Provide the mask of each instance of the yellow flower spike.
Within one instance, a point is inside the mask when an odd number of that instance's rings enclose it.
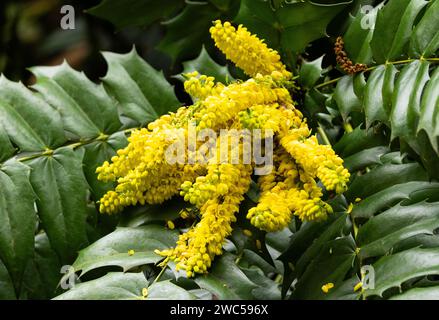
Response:
[[[330,290],[334,288],[334,284],[332,283],[328,283],[326,284],[321,287],[321,289],[325,294],[329,293]]]
[[[266,75],[270,75],[274,72],[278,72],[275,75],[279,74],[288,79],[292,77],[292,74],[286,70],[286,68],[280,60],[280,56],[277,51],[268,48],[266,44],[256,36],[251,34],[246,28],[240,25],[236,29],[228,21],[223,24],[220,20],[214,21],[214,26],[210,28],[211,35],[214,40],[217,47],[225,54],[227,58],[233,62],[249,76],[254,77],[258,74]]]
[[[128,249],[128,254],[129,256],[133,256],[135,253],[136,252],[132,249],[130,249],[129,251]]]

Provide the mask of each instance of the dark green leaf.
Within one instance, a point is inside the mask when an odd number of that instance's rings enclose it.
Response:
[[[148,284],[143,274],[144,273],[131,273],[111,272],[106,275],[98,279],[79,284],[68,291],[56,297],[55,300],[139,300],[143,299],[143,293],[142,295],[143,288],[147,288]]]
[[[277,10],[272,10],[269,2],[264,0],[242,0],[240,9],[235,21],[244,24],[252,32],[257,34],[259,38],[265,39],[270,46],[274,48],[281,48],[285,52],[302,52],[309,43],[326,35],[326,28],[332,19],[352,1],[337,1],[334,3],[324,5],[308,1],[304,2],[285,3]]]
[[[116,151],[123,148],[127,145],[127,138],[124,132],[118,132],[108,137],[107,141],[98,140],[84,146],[85,151],[83,161],[84,166],[83,167],[84,173],[91,190],[94,199],[99,200],[107,191],[113,187],[113,183],[105,183],[97,180],[96,168],[101,165],[104,161],[108,161],[112,156],[116,155]]]
[[[421,109],[420,111],[421,113],[419,121],[418,130],[417,128],[418,133],[423,129],[428,136],[431,144],[436,153],[439,154],[438,138],[439,136],[439,93],[439,68],[437,68],[431,78],[422,95]]]
[[[347,193],[346,194],[347,198],[352,199],[359,197],[363,199],[375,193],[398,184],[413,181],[424,181],[428,180],[426,173],[420,165],[416,163],[410,163],[399,165],[391,164],[386,164],[378,167],[364,175],[355,177],[351,184]],[[374,188],[369,188],[372,184]]]
[[[58,146],[66,141],[65,139],[59,114],[54,110],[43,100],[34,94],[21,83],[15,83],[8,80],[2,75],[0,79],[0,121],[8,134],[10,139],[23,151],[42,151],[48,148],[53,148]]]
[[[439,47],[439,33],[436,31],[439,30],[439,2],[434,0],[429,2],[429,6],[423,17],[414,30],[411,37],[410,48],[411,54],[419,56],[428,57],[435,54]]]
[[[357,96],[354,91],[354,77],[350,76],[346,76],[338,81],[334,94],[334,98],[343,117],[346,120],[348,116],[351,112],[357,111],[361,111],[361,102]]]
[[[304,87],[309,89],[313,87],[322,76],[323,71],[322,64],[324,56],[321,57],[313,61],[304,61],[301,66],[299,74],[299,83]]]
[[[396,83],[395,88],[393,102],[393,107],[391,112],[390,119],[392,130],[392,138],[399,137],[410,137],[415,135],[419,118],[422,93],[423,93],[425,85],[429,79],[429,62],[425,62],[415,61],[404,67]]]
[[[437,275],[439,272],[439,248],[430,248],[426,249],[414,248],[389,256],[385,256],[373,265],[375,272],[375,289],[366,289],[363,295],[367,297],[376,295],[381,296],[388,289],[401,286],[404,282],[417,277],[428,275]]]
[[[66,130],[75,134],[81,138],[93,138],[102,133],[111,134],[121,127],[116,107],[113,100],[108,95],[101,84],[98,85],[89,80],[84,74],[73,70],[66,62],[61,65],[54,67],[35,67],[30,69],[37,76],[37,82],[35,87],[53,107],[57,109],[61,114]]]
[[[207,290],[220,299],[255,299],[251,292],[259,286],[251,281],[239,267],[235,263],[234,259],[237,259],[234,255],[227,253],[216,259],[208,275],[204,276],[199,276],[195,278],[195,282],[202,288]]]
[[[48,238],[45,233],[40,233],[35,238],[35,255],[33,261],[28,266],[25,273],[23,292],[28,299],[48,299],[53,298],[56,294],[58,285],[62,275],[62,266],[56,253],[51,246]]]
[[[380,163],[382,156],[390,151],[388,147],[373,147],[375,148],[366,149],[344,159],[344,165],[350,172],[354,172],[365,168],[370,166],[374,166]]]
[[[187,1],[184,9],[175,17],[163,23],[167,29],[165,36],[159,44],[158,48],[170,56],[175,61],[179,59],[192,58],[199,52],[203,44],[213,44],[213,40],[210,38],[209,29],[215,19],[231,20],[236,10],[239,5],[239,1],[233,0],[227,0],[221,1],[221,6],[218,8],[219,1],[208,0],[210,1]]]
[[[174,284],[169,281],[162,281],[154,283],[148,287],[148,293],[147,300],[192,300],[196,298],[195,296],[182,288]]]
[[[100,18],[108,20],[112,23],[119,29],[128,26],[146,26],[157,20],[164,18],[177,11],[184,4],[184,0],[167,0],[165,4],[152,0],[138,0],[118,1],[104,0],[98,5],[86,11],[89,13]]]
[[[11,160],[0,166],[0,187],[1,191],[0,196],[0,230],[0,257],[9,272],[15,286],[16,292],[19,292],[23,275],[26,267],[33,255],[34,249],[34,236],[36,224],[36,216],[34,207],[35,195],[29,182],[30,168],[15,160]]]
[[[359,255],[363,259],[371,257],[382,256],[391,253],[396,244],[406,239],[420,235],[432,234],[439,226],[439,208],[438,203],[431,204],[425,203],[412,205],[415,208],[397,206],[390,209],[371,220],[360,228],[358,235],[358,241],[361,248]]]
[[[355,241],[351,236],[347,236],[326,242],[320,251],[318,256],[308,265],[303,275],[296,284],[295,289],[292,296],[297,299],[321,299],[325,298],[325,294],[322,290],[322,286],[328,283],[334,283],[335,287],[341,284],[345,278],[347,273],[351,270],[356,255],[355,252]]]
[[[381,64],[398,58],[403,54],[404,48],[410,39],[411,32],[416,18],[421,9],[429,2],[422,0],[399,0],[397,1],[389,1],[384,7],[384,8],[378,11],[376,25],[373,37],[371,41],[371,45],[374,57],[376,62]]]
[[[415,288],[411,289],[399,295],[394,296],[389,299],[392,300],[439,300],[439,287],[437,286],[433,286],[435,287]]]
[[[173,87],[167,82],[162,73],[154,69],[142,59],[138,55],[134,49],[129,53],[124,55],[107,52],[103,54],[108,64],[108,74],[102,79],[105,87],[110,94],[115,97],[121,109],[123,114],[131,118],[141,124],[145,124],[170,111],[175,111],[179,105],[179,103],[174,94]]]
[[[358,63],[369,64],[373,61],[372,54],[372,50],[370,46],[370,42],[373,35],[373,31],[375,24],[378,7],[367,13],[360,10],[360,11],[350,25],[348,29],[343,38],[345,45],[345,49],[349,57],[353,62]]]
[[[422,182],[412,181],[401,184],[395,184],[385,189],[367,197],[354,207],[352,214],[353,217],[358,218],[370,218],[381,210],[394,205],[401,201],[410,199],[413,193],[420,190],[429,190],[436,191],[438,187],[428,182]]]
[[[183,65],[184,70],[183,70],[182,74],[184,74],[196,71],[200,74],[215,77],[215,81],[221,82],[227,84],[234,80],[228,70],[227,66],[223,66],[214,61],[206,50],[204,46],[203,46],[199,55],[196,59],[184,62]],[[177,77],[182,80],[185,79],[181,76]]]
[[[33,187],[38,197],[37,202],[38,212],[51,243],[63,263],[69,263],[75,258],[78,250],[87,245],[86,223],[87,213],[86,207],[87,203],[86,200],[87,184],[84,177],[82,169],[82,161],[83,153],[78,151],[74,152],[70,147],[65,147],[57,150],[51,155],[37,158],[28,162],[28,164],[32,169],[30,178]]]
[[[79,255],[73,266],[75,272],[81,271],[82,276],[90,270],[106,266],[119,266],[125,271],[129,270],[134,267],[159,261],[163,258],[153,252],[157,249],[161,250],[173,247],[177,239],[178,231],[167,230],[163,227],[156,225],[149,225],[144,227],[132,228],[118,228],[113,232],[94,243],[88,247],[80,251]],[[128,250],[135,250],[133,255],[128,254]]]
[[[12,300],[16,299],[16,295],[15,293],[14,286],[10,277],[8,271],[1,260],[0,261],[0,299],[3,300]]]

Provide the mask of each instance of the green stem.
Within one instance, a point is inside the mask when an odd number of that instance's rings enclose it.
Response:
[[[69,147],[73,149],[76,149],[83,146],[99,141],[106,141],[109,137],[110,136],[103,133],[100,134],[100,135],[94,138],[82,141],[71,143],[65,145],[61,147]],[[23,162],[50,155],[52,155],[55,151],[48,148],[44,151],[40,152],[27,156],[25,156],[17,158],[17,161],[22,162]],[[121,131],[127,134],[128,134],[137,128],[131,128]],[[2,163],[0,163],[1,167]],[[118,132],[113,133],[114,134]]]
[[[439,62],[439,58],[422,58],[420,59],[409,59],[396,61],[390,62],[386,62],[387,65],[395,65],[406,64],[419,60],[427,61],[432,62]],[[316,89],[317,89],[336,83],[341,79],[345,76],[343,76],[325,82],[314,87]],[[378,67],[379,65],[375,66],[373,66],[363,71],[364,72],[368,72],[372,71]]]
[[[322,127],[320,123],[319,123],[317,128],[318,132],[321,136],[325,144],[331,146],[331,143],[326,133]]]
[[[166,261],[166,262],[163,266],[160,272],[154,280],[152,284],[156,283],[161,277],[166,269],[168,265],[168,261]]]

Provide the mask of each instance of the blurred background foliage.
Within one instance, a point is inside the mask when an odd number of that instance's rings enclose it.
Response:
[[[34,80],[27,68],[36,65],[57,65],[65,59],[75,69],[84,71],[93,80],[97,80],[106,73],[106,64],[99,51],[108,51],[126,53],[135,45],[139,54],[155,68],[163,70],[168,79],[177,86],[177,97],[185,99],[180,82],[169,77],[183,70],[182,62],[196,58],[204,45],[210,56],[220,64],[225,64],[225,60],[221,53],[213,49],[213,44],[207,32],[212,21],[219,18],[249,23],[240,17],[249,15],[238,11],[247,7],[238,0],[205,0],[197,1],[169,0],[165,5],[159,1],[139,1],[135,0],[119,1],[79,0],[75,1],[55,0],[2,0],[0,4],[0,72],[5,74],[11,80],[20,80],[27,84],[32,84]],[[306,59],[312,60],[326,53],[323,65],[331,65],[336,60],[331,51],[336,35],[341,34],[346,26],[337,22],[349,20],[349,13],[355,13],[362,4],[372,4],[376,2],[372,0],[360,0],[343,7],[326,31],[330,37],[320,38],[307,50]],[[72,5],[75,9],[75,30],[63,30],[60,26],[61,17],[60,8],[64,5]],[[296,56],[289,52],[282,52],[284,61],[291,65],[296,65]],[[258,12],[258,8],[251,8],[251,1],[246,1],[252,16],[257,22],[258,16],[268,12]],[[284,4],[282,0],[269,0],[273,12]],[[268,37],[277,26],[265,26]],[[315,3],[326,4],[335,2],[330,0],[319,0]],[[278,50],[286,45],[269,43]],[[232,74],[242,77],[238,70],[231,70]]]

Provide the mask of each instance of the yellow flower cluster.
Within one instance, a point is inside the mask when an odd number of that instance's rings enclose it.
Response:
[[[281,61],[278,52],[267,47],[267,45],[256,36],[251,34],[245,27],[239,25],[237,29],[232,26],[230,22],[223,23],[219,20],[214,22],[214,26],[210,28],[210,32],[214,40],[217,47],[225,54],[228,59],[232,61],[248,75],[254,78],[257,74],[270,75],[275,71],[279,72],[286,78],[290,78],[291,74],[285,67]]]
[[[186,75],[185,89],[193,98],[194,104],[161,117],[144,128],[132,132],[128,146],[97,168],[98,178],[103,181],[114,181],[117,186],[102,197],[99,203],[101,213],[115,213],[130,205],[161,203],[174,196],[180,195],[194,207],[181,211],[180,216],[184,219],[195,219],[200,220],[185,233],[181,234],[175,248],[156,252],[164,257],[164,263],[175,260],[177,269],[185,270],[189,277],[207,272],[215,256],[221,254],[224,241],[232,233],[232,224],[251,182],[251,177],[257,166],[255,162],[244,163],[245,139],[241,136],[235,141],[231,133],[225,141],[216,141],[214,145],[214,155],[205,162],[189,161],[195,153],[198,161],[199,155],[188,147],[184,149],[183,161],[169,162],[167,156],[169,148],[178,143],[189,144],[192,130],[199,134],[202,129],[210,129],[217,134],[225,129],[270,131],[274,142],[272,171],[258,179],[261,194],[258,204],[247,213],[247,217],[255,227],[268,231],[277,231],[287,226],[294,214],[304,221],[323,220],[332,212],[332,208],[322,200],[323,192],[322,187],[340,194],[346,190],[349,174],[343,166],[343,162],[329,146],[320,145],[308,126],[301,112],[295,108],[289,89],[293,86],[292,75],[281,62],[277,52],[268,48],[264,43],[241,26],[236,29],[227,22],[216,21],[211,29],[212,36],[219,48],[252,78],[245,81],[237,81],[226,85],[215,82],[214,78],[194,72]],[[205,142],[196,140],[195,148],[206,148]],[[261,146],[269,136],[259,134]],[[231,154],[238,154],[238,163],[233,162]],[[166,225],[171,229],[176,226],[169,220]]]
[[[174,249],[165,250],[157,253],[171,260],[173,260],[177,263],[176,268],[178,270],[182,269],[186,271],[188,278],[197,273],[206,273],[216,255],[222,254],[222,247],[226,238],[231,234],[232,230],[231,224],[236,221],[235,215],[238,211],[240,202],[244,199],[244,195],[248,188],[251,180],[252,165],[237,165],[222,164],[218,165],[209,165],[208,172],[218,176],[218,181],[198,180],[191,189],[201,189],[215,185],[217,186],[224,185],[228,192],[213,192],[204,202],[199,199],[195,201],[201,212],[201,219],[196,225],[187,232],[180,236],[177,245]]]

